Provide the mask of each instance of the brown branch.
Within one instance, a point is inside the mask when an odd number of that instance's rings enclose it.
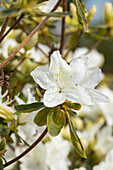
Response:
[[[66,25],[65,21],[65,17],[63,17],[62,20],[62,26],[61,39],[60,48],[60,52],[62,55],[63,46],[64,46],[65,32],[65,23]],[[67,8],[67,7],[66,4],[67,6],[66,0],[63,0],[63,12],[65,12]]]
[[[72,46],[73,47],[70,47],[64,56],[64,58],[65,60],[70,51],[74,49],[77,44],[83,33],[83,31],[81,31],[75,42]]]
[[[10,20],[10,15],[7,17],[6,18],[1,29],[0,34],[0,39],[1,39],[5,31],[8,24]]]
[[[46,43],[51,50],[53,49],[53,47],[50,42],[48,38],[42,30],[42,35],[46,42]]]
[[[3,36],[4,37],[0,38],[0,44],[2,41],[9,33],[16,25],[16,23],[17,25],[24,16],[24,14],[21,14],[20,16],[13,24]]]
[[[29,35],[28,36],[19,46],[8,58],[4,61],[3,62],[0,66],[0,69],[2,69],[8,62],[14,58],[14,57],[20,50],[33,36],[38,30],[39,32],[39,28],[40,30],[45,23],[46,23],[49,18],[49,16],[48,16],[46,17],[45,18]],[[60,4],[62,0],[59,0],[55,6],[52,10],[51,12],[54,12]]]
[[[12,164],[17,161],[24,156],[34,148],[44,137],[47,133],[48,131],[47,127],[44,131],[36,141],[28,148],[22,153],[18,156],[5,164],[4,163],[4,168]]]
[[[39,46],[37,43],[36,46],[45,56],[45,57],[49,58],[49,56],[44,52],[46,51],[42,51],[44,50],[40,47]]]

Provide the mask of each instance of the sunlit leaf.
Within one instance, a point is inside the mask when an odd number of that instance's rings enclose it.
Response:
[[[34,119],[34,122],[39,126],[43,126],[47,124],[47,116],[51,110],[51,108],[50,108],[44,107],[46,108],[41,109],[36,115]]]
[[[86,158],[85,152],[81,142],[77,134],[75,129],[70,115],[68,115],[69,126],[70,132],[71,141],[73,145],[73,146],[76,151],[81,157]]]
[[[44,104],[41,102],[34,102],[36,103],[26,104],[25,104],[14,106],[15,109],[20,112],[31,112],[37,110],[38,110],[43,107],[44,107]]]
[[[68,101],[66,101],[63,106],[64,107],[67,109],[69,109],[80,110],[81,108],[81,104],[79,103],[72,103]]]
[[[52,110],[49,114],[47,118],[48,130],[49,134],[52,136],[57,136],[64,125],[65,123],[65,117],[63,112],[60,108],[59,106],[57,107],[56,107],[53,109]]]

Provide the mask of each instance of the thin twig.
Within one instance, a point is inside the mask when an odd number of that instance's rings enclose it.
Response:
[[[62,55],[63,46],[64,46],[65,32],[65,17],[63,17],[62,20],[62,26],[61,39],[60,48],[60,52]],[[66,4],[66,0],[63,0],[63,12],[66,12],[67,7],[66,6],[67,2]]]
[[[9,33],[16,25],[16,23],[17,25],[24,16],[24,14],[21,14],[20,16],[13,24],[3,36],[0,40],[0,44],[2,41]]]
[[[42,35],[44,38],[46,42],[46,43],[51,50],[53,49],[53,45],[52,47],[51,43],[48,38],[42,30]]]
[[[22,153],[18,156],[5,164],[4,163],[4,168],[12,164],[17,161],[24,156],[34,148],[44,137],[47,133],[48,131],[47,127],[44,131],[36,141],[28,148]]]
[[[34,34],[42,28],[42,26],[46,23],[49,18],[49,16],[48,16],[46,17],[45,17],[43,21],[30,33],[27,37],[19,46],[5,61],[2,61],[4,62],[0,65],[0,69],[2,69],[8,62],[14,58],[14,57],[26,43],[32,38]],[[59,0],[55,6],[52,10],[51,12],[54,12],[60,4],[62,0]]]
[[[36,47],[43,53],[45,57],[49,58],[49,56],[44,52],[46,51],[42,51],[44,50],[40,47],[38,46],[40,45],[36,44]]]
[[[10,20],[10,15],[7,17],[6,18],[1,29],[0,34],[0,39],[1,39],[5,31],[8,24]]]
[[[72,46],[73,47],[70,47],[64,56],[64,58],[65,60],[70,51],[74,49],[77,44],[83,33],[83,31],[81,31],[75,42]]]

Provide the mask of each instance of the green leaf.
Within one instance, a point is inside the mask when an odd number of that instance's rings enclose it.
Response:
[[[64,125],[65,123],[65,117],[63,112],[59,106],[57,107],[56,107],[53,109],[52,110],[49,114],[47,118],[48,127],[48,131],[51,136],[57,136]]]
[[[36,103],[26,104],[14,106],[15,109],[20,112],[31,112],[37,110],[38,110],[43,107],[44,107],[44,104],[41,102],[34,102]]]
[[[11,8],[9,9],[0,9],[0,19],[3,18],[4,18],[14,13],[18,12],[19,11],[15,8]]]
[[[4,170],[4,168],[2,159],[0,159],[0,170]]]
[[[76,132],[73,124],[71,118],[72,117],[68,115],[69,125],[70,133],[71,141],[72,143],[74,148],[79,155],[84,158],[87,158],[85,154],[85,152],[80,140]]]
[[[18,3],[10,0],[1,0],[2,3],[6,3],[12,5],[16,5]]]
[[[51,110],[51,108],[50,108],[44,107],[46,108],[41,109],[36,115],[34,119],[34,122],[39,126],[43,126],[47,124],[47,116]]]
[[[22,143],[22,141],[25,145],[30,146],[21,136],[16,133],[15,132],[16,139],[17,137],[18,142]]]
[[[68,101],[66,101],[63,106],[64,107],[67,109],[69,109],[80,110],[81,108],[81,104],[79,103],[72,103]]]
[[[73,0],[74,3],[76,7],[77,11],[78,21],[79,19],[80,24],[82,24],[85,32],[88,32],[88,23],[85,15],[86,11],[85,4],[84,6],[83,0]]]
[[[75,116],[77,113],[75,111],[71,110],[67,110],[67,112],[68,112],[70,116],[75,117]]]
[[[4,137],[0,143],[0,151],[4,150],[6,145],[6,141]]]
[[[37,15],[38,17],[43,16],[56,17],[64,17],[70,15],[70,12],[55,12],[47,13],[41,12],[37,12]]]

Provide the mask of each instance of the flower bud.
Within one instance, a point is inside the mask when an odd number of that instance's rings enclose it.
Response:
[[[94,5],[93,5],[88,14],[88,17],[87,18],[89,22],[92,20],[95,14],[96,10],[96,6]]]
[[[109,21],[113,19],[113,8],[112,3],[108,2],[106,4],[105,2],[104,13],[104,17],[105,21]]]

